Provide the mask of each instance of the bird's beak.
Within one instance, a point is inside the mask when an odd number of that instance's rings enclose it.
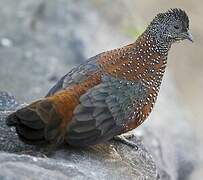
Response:
[[[192,42],[194,42],[193,39],[192,35],[189,31],[188,29],[188,31],[182,34],[184,39],[186,39]]]

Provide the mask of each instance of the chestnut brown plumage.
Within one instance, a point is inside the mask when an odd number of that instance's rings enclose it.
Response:
[[[15,126],[19,137],[24,141],[31,144],[50,143],[60,144],[65,142],[74,146],[85,146],[94,145],[111,139],[115,136],[131,130],[138,126],[147,118],[151,111],[157,98],[164,72],[166,67],[168,52],[172,44],[177,41],[187,39],[192,40],[189,30],[189,18],[183,10],[179,9],[172,9],[164,13],[158,14],[153,20],[142,35],[137,39],[135,43],[113,50],[105,52],[91,58],[81,65],[75,68],[61,79],[49,92],[47,96],[19,110],[7,117],[7,124],[10,126]]]

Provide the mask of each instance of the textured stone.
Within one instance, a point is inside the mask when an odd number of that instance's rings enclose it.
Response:
[[[0,91],[0,111],[15,110],[18,105],[19,105],[15,98],[10,94],[9,93]]]

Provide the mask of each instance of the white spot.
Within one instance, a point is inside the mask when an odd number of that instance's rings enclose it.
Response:
[[[14,44],[13,43],[10,39],[6,38],[2,38],[0,42],[3,47],[10,47]]]

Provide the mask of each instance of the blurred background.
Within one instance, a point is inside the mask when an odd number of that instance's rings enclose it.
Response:
[[[194,131],[198,140],[200,154],[199,159],[200,163],[199,167],[193,174],[191,179],[201,179],[203,172],[201,150],[203,151],[203,118],[202,103],[203,95],[202,91],[203,87],[203,62],[202,58],[203,36],[203,1],[199,0],[190,1],[186,0],[182,1],[172,0],[93,0],[86,1],[82,0],[0,0],[0,86],[0,90],[11,92],[20,102],[29,102],[37,98],[44,96],[50,87],[63,75],[67,72],[75,65],[81,63],[87,58],[100,52],[121,46],[133,42],[136,38],[145,28],[157,13],[162,12],[175,7],[183,9],[187,12],[190,18],[190,29],[194,38],[193,44],[186,41],[174,45],[171,50],[169,56],[167,74],[170,74],[171,80],[166,86],[170,89],[171,81],[175,84],[176,97],[178,102],[183,109],[188,117],[190,126]],[[181,128],[180,131],[185,131]]]

